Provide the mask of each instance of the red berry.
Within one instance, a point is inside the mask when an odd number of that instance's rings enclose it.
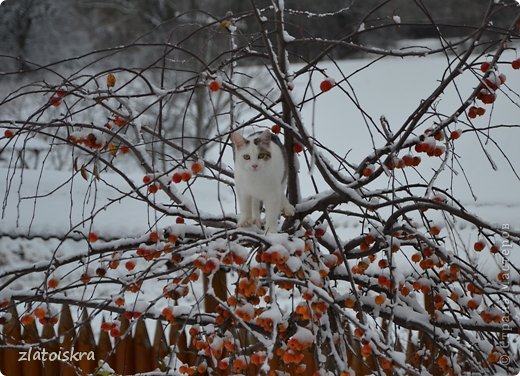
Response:
[[[93,243],[94,241],[95,243],[98,239],[98,235],[94,232],[90,232],[88,237],[89,241]]]
[[[478,252],[482,251],[485,247],[485,243],[482,241],[478,241],[474,243],[474,247],[473,247],[476,252]]]
[[[505,74],[499,74],[499,76],[498,76],[501,83],[502,84],[504,84],[506,82],[506,78]]]
[[[511,63],[513,69],[520,69],[520,58],[515,60]]]
[[[158,192],[159,188],[159,186],[155,184],[151,185],[149,185],[148,188],[148,192],[153,194]]]
[[[332,78],[327,78],[320,83],[320,89],[322,92],[326,92],[328,91],[334,86],[335,82]]]
[[[172,181],[177,184],[181,182],[182,180],[182,175],[179,173],[174,173],[172,177]]]
[[[302,145],[298,143],[294,143],[293,146],[293,152],[298,153],[302,152],[303,151],[303,147]]]
[[[121,127],[127,124],[129,122],[126,119],[118,115],[117,114],[113,121],[115,122],[113,123],[119,127]]]
[[[439,131],[434,134],[434,139],[438,141],[440,141],[444,140],[444,135],[443,133]]]
[[[460,137],[462,133],[463,132],[459,129],[455,130],[450,133],[450,139],[455,140],[459,138],[460,138]]]
[[[222,86],[222,82],[221,84],[220,80],[212,80],[208,85],[209,90],[213,92],[216,92],[220,90]]]
[[[56,107],[60,105],[62,100],[61,99],[59,96],[52,96],[49,100],[49,104]]]
[[[64,97],[66,95],[66,91],[63,89],[58,89],[56,92],[56,96],[60,97]]]
[[[483,62],[480,67],[480,70],[485,73],[486,72],[488,71],[491,66],[489,62]]]
[[[484,115],[486,111],[485,108],[481,107],[477,107],[476,109],[478,117],[479,116],[480,116]]]
[[[136,265],[135,261],[129,260],[131,261],[127,261],[125,264],[126,269],[130,271],[134,269]]]
[[[184,222],[184,218],[182,217],[177,217],[176,219],[176,223],[179,224],[183,224]]]
[[[187,171],[182,172],[181,175],[181,180],[185,182],[186,182],[190,180],[192,176],[190,172],[186,170]]]
[[[145,184],[149,184],[152,180],[152,179],[149,175],[145,175],[143,178],[143,183]]]
[[[373,168],[368,166],[363,169],[362,174],[365,177],[369,177],[373,172]]]
[[[445,151],[445,147],[443,146],[438,146],[434,148],[433,155],[437,157],[441,156],[444,152]]]
[[[275,134],[279,134],[281,131],[281,126],[279,124],[275,124],[271,127],[271,131]]]
[[[13,137],[14,136],[14,132],[9,129],[6,129],[4,132],[4,137],[9,138]]]
[[[414,160],[413,155],[407,154],[402,157],[402,161],[404,162],[405,166],[413,166]]]
[[[477,115],[477,111],[476,107],[472,106],[471,106],[468,111],[468,117],[472,119],[476,118],[478,114]]]
[[[494,102],[496,99],[496,95],[492,93],[487,94],[483,95],[482,100],[482,102],[486,104],[490,104]]]

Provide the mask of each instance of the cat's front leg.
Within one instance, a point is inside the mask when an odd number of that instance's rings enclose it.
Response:
[[[289,201],[285,195],[286,194],[282,194],[282,209],[283,215],[287,217],[291,217],[294,216],[295,212],[295,208],[294,207]]]
[[[251,222],[252,224],[257,226],[257,227],[261,228],[262,224],[260,213],[261,213],[261,202],[260,200],[255,198],[251,198]]]
[[[238,227],[248,227],[253,224],[252,205],[252,197],[248,195],[242,194],[237,192],[239,204],[239,208],[240,210],[238,222]]]
[[[281,197],[277,195],[273,195],[275,196],[271,197],[264,202],[265,208],[265,228],[267,232],[278,232],[278,220],[281,210]]]

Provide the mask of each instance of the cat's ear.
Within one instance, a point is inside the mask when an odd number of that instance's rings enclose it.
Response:
[[[259,143],[265,145],[265,146],[269,146],[271,141],[271,131],[268,129],[264,130],[259,137]]]
[[[232,142],[236,147],[238,149],[243,146],[247,143],[247,140],[241,135],[237,132],[233,132],[230,137]]]

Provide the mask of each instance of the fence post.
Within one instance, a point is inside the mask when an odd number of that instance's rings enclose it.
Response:
[[[43,340],[49,341],[41,346],[49,353],[57,353],[59,350],[59,343],[56,337],[55,331],[53,325],[49,323],[43,325],[42,337]],[[53,376],[59,374],[60,366],[59,362],[56,360],[52,361],[48,360],[43,364],[43,374],[46,376]]]
[[[116,341],[114,345],[115,351],[115,372],[120,375],[132,375],[134,372],[133,340],[132,335],[132,331],[128,320],[121,315],[119,319],[121,323],[120,327],[120,331],[121,335]]]
[[[156,328],[153,343],[153,354],[152,369],[160,368],[162,359],[169,354],[169,349],[167,341],[164,332],[163,326],[161,320],[157,320],[156,324]]]
[[[170,348],[172,346],[177,353],[177,358],[182,362],[186,364],[194,364],[195,360],[196,354],[192,357],[192,355],[188,349],[187,342],[187,338],[184,327],[178,323],[172,322],[170,326],[169,339]]]
[[[75,352],[80,352],[86,354],[92,351],[95,351],[96,347],[95,340],[86,308],[82,311],[81,322],[75,348]],[[84,356],[78,361],[78,365],[81,369],[84,374],[92,373],[96,368],[96,364],[95,360],[88,359],[88,356]]]
[[[134,345],[135,373],[141,373],[148,372],[152,370],[152,350],[150,342],[149,335],[147,330],[146,325],[143,319],[139,318],[137,322],[136,327],[134,338]]]
[[[40,340],[35,321],[31,322],[33,323],[23,326],[22,341],[28,345],[40,343]],[[42,362],[38,360],[30,360],[26,361],[22,361],[22,367],[24,375],[38,376],[42,376]],[[33,347],[31,351],[38,351],[41,350],[37,347]]]
[[[226,272],[223,270],[217,270],[212,276],[212,286],[211,286],[215,296],[222,301],[226,301],[227,297],[227,281]],[[219,304],[215,298],[211,295],[207,294],[208,289],[209,285],[209,279],[207,275],[203,275],[203,290],[205,294],[204,301],[205,307],[205,311],[209,313],[216,313]]]
[[[97,365],[101,361],[107,363],[111,368],[115,367],[115,354],[112,348],[112,346],[108,332],[104,331],[105,330],[100,330],[98,345],[97,344],[95,355]]]
[[[10,306],[11,319],[4,325],[3,333],[6,345],[19,345],[21,338],[21,328],[18,315],[14,301],[11,301]],[[3,351],[4,359],[5,374],[10,376],[12,375],[17,376],[22,374],[22,364],[18,361],[19,355],[19,351],[16,349],[8,348]]]
[[[65,351],[71,351],[73,345],[76,341],[76,334],[72,317],[69,305],[65,304],[62,308],[60,316],[60,320],[58,326],[58,334],[61,340],[61,348]],[[76,376],[76,373],[72,364],[72,363],[61,362],[60,367],[60,376]]]

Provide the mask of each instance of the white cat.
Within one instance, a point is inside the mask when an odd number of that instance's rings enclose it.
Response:
[[[278,232],[278,221],[281,211],[286,216],[293,216],[295,212],[294,208],[289,202],[285,194],[287,179],[287,164],[284,150],[278,138],[268,130],[261,133],[257,133],[245,138],[237,132],[230,134],[234,146],[235,174],[235,184],[239,203],[240,213],[238,223],[239,228],[254,225],[261,227],[262,222],[260,216],[262,202],[265,208],[265,229],[269,232]]]

